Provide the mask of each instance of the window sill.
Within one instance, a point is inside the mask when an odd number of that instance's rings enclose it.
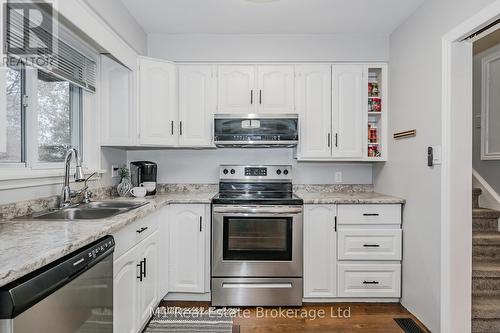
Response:
[[[0,168],[0,190],[12,189],[48,185],[61,184],[62,180],[61,177],[64,177],[64,169],[32,169],[24,168],[20,169],[14,168]],[[84,172],[86,176],[96,172],[100,175],[106,172],[105,170],[99,170],[85,169]],[[74,169],[71,170],[71,176],[74,172]]]

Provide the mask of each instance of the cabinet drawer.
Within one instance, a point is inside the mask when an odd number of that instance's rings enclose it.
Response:
[[[401,260],[401,247],[402,229],[340,229],[338,232],[338,260]]]
[[[160,216],[159,212],[154,212],[147,216],[136,221],[120,230],[113,235],[116,243],[115,248],[114,257],[117,258],[119,257],[134,246],[146,238],[158,229]]]
[[[363,264],[338,264],[338,297],[373,297],[377,298],[388,297],[400,297],[401,275],[401,264],[375,264],[371,265]]]
[[[345,205],[338,205],[337,219],[339,225],[346,224],[401,224],[401,204],[347,204]]]

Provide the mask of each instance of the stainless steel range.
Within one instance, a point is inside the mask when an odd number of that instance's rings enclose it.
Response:
[[[292,166],[246,166],[226,165],[220,167],[220,176],[219,193],[212,201],[212,306],[259,306],[302,305],[302,262],[303,258],[302,223],[303,201],[292,193]]]

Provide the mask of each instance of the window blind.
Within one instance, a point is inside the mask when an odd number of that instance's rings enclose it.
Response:
[[[67,80],[80,87],[91,92],[95,92],[96,80],[96,63],[91,59],[73,47],[68,43],[52,33],[52,19],[47,23],[36,21],[30,17],[27,18],[23,9],[10,8],[7,12],[7,22],[5,31],[6,53],[10,56],[16,57],[20,60],[58,77]]]

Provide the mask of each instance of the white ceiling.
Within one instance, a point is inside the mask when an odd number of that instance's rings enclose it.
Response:
[[[266,3],[258,3],[245,0],[121,0],[147,33],[196,34],[295,34],[380,33],[389,34],[410,15],[424,0],[279,0]]]

